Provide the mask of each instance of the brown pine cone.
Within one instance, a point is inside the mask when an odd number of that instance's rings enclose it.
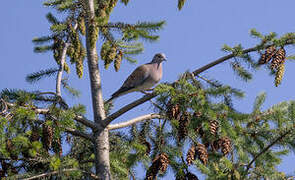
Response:
[[[160,154],[153,160],[152,164],[148,170],[146,175],[146,179],[148,180],[152,180],[156,179],[157,175],[159,171],[164,172],[165,172],[169,164],[169,162],[170,162],[166,153],[162,153]]]
[[[219,126],[219,122],[215,120],[213,120],[209,122],[210,128],[210,133],[214,136],[218,135],[217,134],[217,131]]]
[[[231,141],[228,137],[225,137],[221,138],[221,148],[223,155],[227,155],[231,150]]]
[[[198,143],[197,148],[198,157],[203,164],[206,165],[208,161],[208,153],[206,148],[205,145],[201,144],[199,144]]]
[[[275,54],[271,63],[271,69],[276,70],[280,67],[280,65],[284,63],[285,61],[286,55],[285,57],[286,53],[284,49],[285,48],[280,48]]]
[[[196,146],[194,145],[193,144],[189,150],[188,149],[186,160],[188,165],[191,165],[193,160],[195,160],[196,150]]]

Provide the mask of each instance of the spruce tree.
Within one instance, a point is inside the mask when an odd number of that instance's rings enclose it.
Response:
[[[29,74],[25,79],[31,83],[36,83],[43,78],[55,76],[56,92],[27,91],[20,89],[2,89],[0,96],[0,177],[11,179],[130,179],[134,178],[134,170],[138,163],[142,163],[146,169],[146,179],[150,180],[164,176],[168,168],[172,170],[176,179],[198,179],[197,175],[190,169],[194,168],[209,179],[288,179],[287,175],[275,168],[281,161],[281,156],[287,154],[295,148],[294,134],[295,101],[282,102],[262,112],[261,107],[266,98],[266,93],[258,95],[253,105],[253,111],[249,113],[240,113],[232,104],[233,98],[242,98],[245,94],[240,90],[212,79],[204,78],[201,73],[225,61],[230,61],[232,70],[243,80],[248,82],[252,77],[251,69],[257,70],[259,66],[265,66],[274,77],[274,86],[279,86],[284,75],[285,60],[294,58],[284,48],[295,44],[295,33],[288,33],[279,37],[274,32],[264,35],[253,29],[250,34],[261,41],[252,48],[245,48],[240,44],[233,47],[225,45],[222,49],[227,55],[191,72],[185,72],[174,82],[160,84],[149,94],[124,106],[115,112],[111,111],[113,104],[105,104],[102,96],[101,83],[98,63],[103,63],[106,70],[112,65],[115,70],[119,71],[122,61],[136,62],[135,55],[143,51],[142,39],[153,42],[159,38],[157,32],[164,26],[165,22],[140,22],[133,24],[125,22],[109,22],[109,17],[118,0],[48,0],[44,5],[64,14],[61,20],[53,12],[45,15],[50,24],[50,34],[34,39],[36,53],[51,52],[56,66]],[[78,78],[83,78],[85,58],[87,60],[90,80],[93,110],[93,119],[89,120],[85,117],[85,108],[81,103],[70,107],[62,94],[62,90],[75,96],[79,96],[79,91],[71,87],[64,73],[71,74],[69,63],[75,64],[75,71]],[[138,117],[122,123],[112,124],[112,121],[141,104],[151,100],[155,112]],[[185,0],[178,0],[179,11],[183,7]],[[113,131],[129,126],[129,131]],[[64,153],[63,148],[68,147],[70,152]],[[260,58],[253,58],[255,53],[259,53]],[[128,0],[122,0],[121,2],[128,6]],[[98,40],[100,45],[98,54],[97,47]]]

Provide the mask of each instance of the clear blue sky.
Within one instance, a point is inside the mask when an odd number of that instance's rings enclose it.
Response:
[[[286,0],[282,1],[276,0],[249,0],[245,1],[229,0],[188,0],[181,12],[177,11],[177,0],[131,0],[127,7],[121,4],[116,7],[110,21],[123,21],[133,23],[139,20],[153,21],[166,20],[167,24],[160,33],[161,39],[156,43],[145,43],[145,52],[138,56],[139,64],[148,62],[156,52],[164,52],[168,58],[168,62],[164,64],[164,73],[162,81],[172,82],[182,73],[187,70],[193,70],[214,60],[226,54],[220,50],[223,44],[234,45],[241,43],[245,48],[254,46],[257,41],[249,36],[249,30],[254,27],[259,31],[266,33],[273,31],[279,34],[295,31],[294,10],[295,0]],[[44,16],[50,10],[42,6],[42,1],[20,1],[3,1],[0,8],[1,25],[0,32],[1,37],[0,48],[0,59],[1,63],[0,76],[0,89],[7,88],[22,88],[34,90],[38,89],[54,91],[54,79],[44,80],[34,86],[24,81],[27,74],[44,68],[55,67],[51,54],[33,54],[33,45],[31,41],[34,37],[48,34],[49,26]],[[263,91],[267,91],[268,97],[263,108],[268,108],[272,105],[287,100],[294,100],[294,73],[295,64],[291,62],[286,62],[286,72],[282,84],[278,87],[274,87],[273,80],[263,68],[254,74],[254,80],[248,83],[243,82],[233,74],[228,63],[221,64],[203,73],[204,77],[215,78],[234,87],[243,89],[246,93],[246,97],[242,100],[235,101],[236,107],[243,112],[250,112],[256,95]],[[100,64],[102,72],[103,94],[106,99],[120,86],[128,75],[136,66],[123,61],[122,67],[117,74],[112,70],[105,71]],[[69,100],[71,104],[80,103],[85,104],[89,110],[88,117],[91,118],[91,105],[88,73],[85,72],[83,79],[79,80],[75,77],[71,77],[71,84],[82,92],[80,99]],[[115,122],[123,121],[152,110],[150,105],[143,105],[128,113]],[[294,173],[294,154],[285,158],[279,169],[289,173]],[[115,104],[115,109],[132,100],[141,96],[138,92],[119,98]],[[294,49],[288,49],[287,54],[294,54]]]

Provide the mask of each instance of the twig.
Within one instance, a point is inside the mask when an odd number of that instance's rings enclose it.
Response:
[[[43,177],[49,176],[63,172],[79,171],[83,172],[82,173],[90,175],[93,179],[99,179],[98,176],[97,176],[90,172],[83,170],[75,168],[70,168],[72,169],[65,169],[57,171],[47,172],[49,173],[44,173],[34,176],[27,178],[20,178],[23,180],[28,180],[39,179]]]
[[[67,50],[70,45],[69,38],[68,38],[63,48],[62,53],[60,59],[59,69],[57,74],[56,83],[56,95],[61,97],[61,85],[62,77],[64,69],[64,66],[66,58],[66,54]],[[74,30],[76,30],[78,26],[78,24],[77,22],[74,26]]]
[[[236,57],[236,54],[232,53],[231,54],[224,56],[204,66],[194,71],[193,74],[194,75],[196,76],[197,75],[216,65],[221,63],[234,57]],[[260,46],[259,45],[251,48],[245,49],[242,51],[242,54],[245,54],[259,50],[261,48],[259,48]],[[294,44],[294,40],[288,40],[285,45],[287,45]],[[267,45],[269,46],[265,46],[266,49],[268,47],[272,45]]]
[[[160,114],[156,114],[150,113],[152,114],[143,115],[127,121],[125,122],[115,124],[111,124],[106,127],[110,130],[118,129],[129,126],[136,123],[147,120],[155,119],[157,118],[161,118],[161,115]]]
[[[267,151],[274,145],[279,141],[281,140],[295,129],[292,128],[291,129],[287,131],[278,137],[271,143],[268,146],[261,150],[261,152],[257,154],[247,166],[245,174],[246,175],[249,170],[251,166],[256,160],[258,158]]]
[[[72,128],[65,128],[65,131],[75,136],[77,136],[82,137],[91,141],[93,141],[93,138],[91,134],[87,134],[85,133]]]
[[[139,99],[123,107],[116,112],[107,117],[102,123],[103,127],[107,127],[112,121],[123,114],[131,109],[132,109],[137,106],[144,103],[144,102],[148,101],[153,98],[157,95],[156,93],[153,93],[146,95]]]

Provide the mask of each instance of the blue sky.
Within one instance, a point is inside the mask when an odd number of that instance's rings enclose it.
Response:
[[[110,19],[115,22],[122,21],[134,23],[140,20],[151,21],[166,20],[167,24],[160,34],[160,40],[155,43],[146,42],[144,53],[137,56],[138,64],[149,62],[155,53],[164,52],[168,58],[168,62],[164,64],[164,72],[162,82],[172,82],[182,73],[187,70],[193,70],[206,64],[226,54],[220,50],[224,43],[232,46],[240,43],[246,48],[254,46],[258,41],[249,36],[249,29],[254,28],[263,33],[275,32],[279,34],[295,31],[294,11],[295,1],[291,0],[278,1],[272,0],[249,0],[245,1],[229,0],[188,0],[181,11],[177,11],[177,0],[131,0],[127,7],[121,4],[116,7]],[[0,73],[0,89],[7,88],[22,88],[34,90],[38,89],[54,91],[55,85],[53,79],[47,79],[32,85],[25,82],[25,76],[29,73],[56,66],[51,54],[34,54],[31,40],[35,37],[48,34],[49,26],[44,15],[51,10],[42,6],[42,1],[3,1],[0,8],[1,25],[0,32],[1,36],[0,53],[1,68]],[[294,99],[294,73],[295,63],[286,61],[286,72],[282,84],[278,87],[274,87],[273,78],[268,75],[268,71],[262,69],[254,73],[254,79],[248,83],[243,82],[233,74],[228,62],[221,64],[201,74],[209,78],[216,78],[225,83],[244,90],[247,96],[243,99],[235,101],[236,107],[243,112],[250,112],[256,95],[263,91],[267,92],[267,99],[264,108],[268,108],[272,105],[287,100]],[[119,72],[115,73],[112,68],[106,71],[100,62],[100,67],[102,75],[103,96],[107,99],[123,82],[136,66],[124,61]],[[79,89],[83,93],[79,99],[70,100],[70,104],[81,103],[87,106],[88,117],[91,118],[90,84],[86,70],[82,80],[71,77],[71,85]],[[148,104],[136,108],[117,120],[116,122],[124,121],[152,110]],[[284,159],[280,169],[288,173],[294,172],[294,153]],[[141,96],[139,93],[133,93],[118,99],[115,104],[115,109]],[[295,53],[293,47],[287,50],[288,55]]]

